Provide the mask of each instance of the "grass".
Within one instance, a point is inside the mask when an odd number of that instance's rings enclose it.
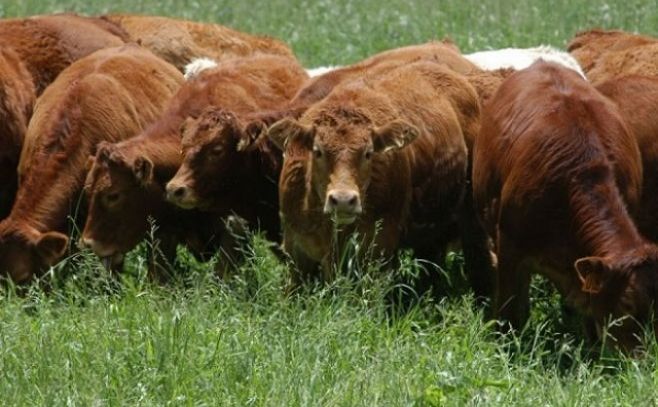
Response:
[[[340,278],[334,285],[289,298],[282,294],[287,269],[268,253],[262,241],[256,238],[247,263],[232,281],[221,283],[212,278],[211,265],[198,264],[182,252],[175,282],[161,288],[145,282],[143,249],[133,252],[129,262],[131,272],[118,281],[107,276],[95,258],[86,252],[66,261],[75,272],[65,276],[59,268],[53,272],[53,289],[47,294],[35,288],[21,298],[8,291],[0,297],[0,394],[6,405],[255,405],[259,406],[538,405],[658,405],[658,350],[654,339],[648,342],[647,356],[635,359],[607,353],[595,359],[583,347],[569,322],[562,317],[557,295],[541,280],[533,285],[533,320],[520,336],[496,337],[492,323],[485,322],[462,283],[458,261],[451,262],[449,295],[439,302],[423,301],[404,314],[391,318],[386,297],[392,285],[384,277]],[[9,17],[51,12],[75,11],[83,13],[128,12],[168,15],[222,23],[241,30],[277,36],[289,43],[306,66],[349,63],[384,49],[449,36],[466,52],[508,46],[529,46],[544,43],[563,47],[574,32],[595,26],[658,34],[657,1],[600,1],[423,0],[303,1],[116,0],[110,3],[93,0],[4,0],[0,5],[0,16]],[[413,268],[413,261],[407,258],[402,267]]]

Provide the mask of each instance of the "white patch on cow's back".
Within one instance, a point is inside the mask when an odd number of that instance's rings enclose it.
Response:
[[[314,77],[319,76],[336,69],[341,68],[341,66],[325,66],[321,67],[318,67],[310,69],[306,69],[306,71],[309,76],[310,77]]]
[[[586,79],[585,75],[575,58],[566,52],[550,46],[543,45],[538,47],[528,48],[509,48],[494,50],[477,52],[464,55],[470,61],[482,69],[487,70],[492,70],[504,68],[512,68],[518,70],[526,68],[539,59],[560,64],[565,67],[573,70]]]
[[[207,58],[199,58],[192,61],[185,66],[185,71],[184,76],[185,80],[189,80],[195,77],[200,74],[203,70],[211,69],[218,66],[217,62],[211,59]]]

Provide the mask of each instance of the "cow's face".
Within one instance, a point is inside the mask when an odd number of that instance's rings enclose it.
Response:
[[[80,242],[82,246],[91,248],[106,264],[115,264],[121,261],[123,254],[138,244],[147,231],[149,211],[158,203],[157,186],[153,179],[153,163],[145,157],[125,158],[112,144],[101,144],[98,149],[96,156],[90,159],[90,170],[84,185],[89,204],[87,219]]]
[[[56,232],[41,233],[32,229],[18,227],[5,221],[0,227],[0,276],[11,278],[14,283],[21,284],[29,282],[36,276],[40,276],[59,261],[65,254],[68,244],[68,238],[63,234]]]
[[[264,127],[259,121],[243,128],[234,115],[224,110],[208,109],[197,119],[188,118],[181,129],[183,162],[176,175],[167,185],[167,200],[183,208],[206,207],[230,195],[235,182],[240,182],[245,163],[245,155],[253,146]]]
[[[370,181],[373,168],[380,164],[386,153],[403,148],[418,136],[418,130],[413,126],[402,121],[393,121],[381,127],[374,127],[363,123],[313,126],[305,126],[291,119],[285,119],[272,126],[268,134],[273,141],[282,148],[284,152],[288,149],[307,149],[311,172],[311,188],[323,204],[323,212],[337,224],[352,224],[363,211],[366,194]]]
[[[658,335],[658,255],[649,257],[615,262],[599,257],[586,257],[576,261],[575,266],[582,284],[582,290],[591,296],[593,309],[600,336],[602,329],[608,318],[619,321],[609,327],[609,333],[615,345],[626,351],[632,351],[639,343],[645,328],[650,326]]]

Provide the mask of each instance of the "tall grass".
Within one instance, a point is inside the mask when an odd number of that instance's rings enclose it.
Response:
[[[48,293],[35,286],[20,298],[7,289],[0,298],[0,396],[6,405],[255,405],[259,406],[540,405],[658,405],[655,340],[649,340],[645,357],[633,359],[607,352],[597,358],[579,340],[578,327],[562,313],[558,296],[540,279],[533,284],[533,310],[530,325],[518,336],[500,336],[473,303],[460,272],[459,255],[452,254],[446,276],[446,297],[438,302],[425,298],[404,314],[392,314],[389,304],[391,282],[374,271],[357,277],[341,277],[332,286],[311,288],[295,296],[284,296],[287,268],[271,255],[262,239],[247,248],[247,262],[230,281],[218,282],[210,264],[200,264],[182,250],[170,284],[156,287],[146,280],[147,244],[129,255],[127,274],[118,278],[110,277],[90,253],[79,253],[51,272]],[[529,46],[542,43],[563,46],[575,32],[595,26],[658,34],[657,1],[473,0],[256,1],[120,0],[105,2],[94,0],[5,0],[0,3],[0,17],[71,11],[85,13],[126,12],[167,15],[225,24],[240,30],[277,36],[290,44],[305,65],[346,64],[387,48],[449,36],[466,52],[508,46]],[[416,265],[412,259],[402,258],[402,273],[414,274]]]

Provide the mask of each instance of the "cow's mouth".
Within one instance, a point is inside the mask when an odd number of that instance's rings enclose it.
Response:
[[[355,222],[357,218],[357,215],[353,214],[346,214],[334,213],[332,216],[332,221],[337,225],[347,225],[351,224]]]
[[[111,255],[101,257],[100,259],[102,264],[107,271],[117,271],[117,266],[120,266],[123,261],[124,256],[120,253],[116,253]]]

